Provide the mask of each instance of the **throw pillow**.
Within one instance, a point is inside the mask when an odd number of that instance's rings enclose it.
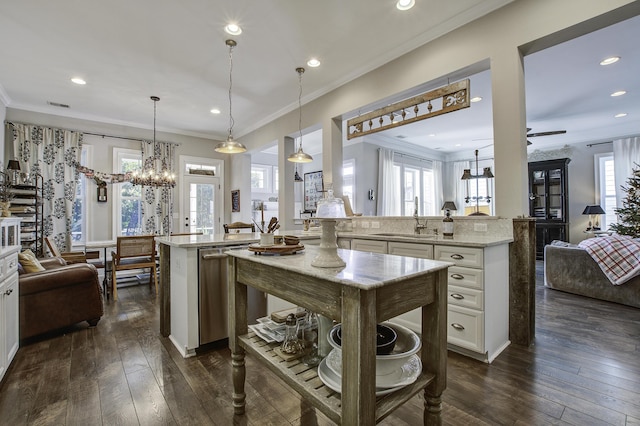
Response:
[[[19,262],[22,266],[26,273],[31,273],[46,270],[40,263],[37,259],[34,253],[29,249],[22,251],[18,256]]]

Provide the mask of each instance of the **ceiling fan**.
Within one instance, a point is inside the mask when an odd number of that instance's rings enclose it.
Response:
[[[532,137],[548,136],[552,135],[565,134],[567,130],[560,130],[543,132],[533,133],[528,133],[533,129],[531,128],[527,128],[527,132],[526,136],[527,138]],[[527,145],[531,145],[533,143],[528,140],[527,141]]]

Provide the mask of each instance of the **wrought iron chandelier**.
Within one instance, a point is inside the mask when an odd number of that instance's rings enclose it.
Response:
[[[133,185],[148,186],[159,188],[162,187],[174,188],[176,183],[175,178],[175,174],[172,169],[173,149],[173,145],[169,143],[159,142],[156,141],[156,105],[160,98],[156,96],[149,97],[154,103],[153,140],[153,154],[145,157],[145,148],[144,150],[145,141],[141,141],[142,165],[141,170],[133,172],[130,181]]]
[[[464,169],[463,175],[460,179],[466,181],[466,192],[465,203],[470,203],[471,199],[475,199],[476,204],[475,208],[475,212],[471,213],[470,216],[475,216],[479,215],[482,216],[487,214],[480,211],[480,207],[479,204],[483,199],[487,204],[491,202],[490,185],[488,180],[494,177],[490,167],[483,167],[483,174],[479,174],[478,159],[479,150],[475,150],[475,163],[476,175],[471,175],[471,169]],[[486,185],[487,195],[482,197],[479,193],[479,179],[486,179]],[[469,180],[475,179],[476,185],[476,192],[474,197],[470,196]]]

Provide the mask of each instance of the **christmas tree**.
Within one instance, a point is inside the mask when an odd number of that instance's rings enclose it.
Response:
[[[635,238],[640,237],[640,168],[636,162],[636,167],[632,172],[632,176],[628,179],[626,187],[622,185],[622,189],[627,195],[622,203],[623,207],[614,210],[618,216],[618,223],[610,225],[610,229],[618,234],[631,236]]]

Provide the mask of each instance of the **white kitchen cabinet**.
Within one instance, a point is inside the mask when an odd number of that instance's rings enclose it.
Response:
[[[18,278],[18,254],[20,250],[19,219],[8,218],[0,220],[1,243],[0,248],[0,380],[3,378],[19,347],[19,301]]]
[[[387,254],[387,242],[378,240],[358,239],[353,238],[351,242],[351,249],[353,250],[369,252]]]

